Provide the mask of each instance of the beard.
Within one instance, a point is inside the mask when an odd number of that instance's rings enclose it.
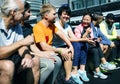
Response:
[[[52,24],[56,23],[55,22],[55,20],[48,21]]]

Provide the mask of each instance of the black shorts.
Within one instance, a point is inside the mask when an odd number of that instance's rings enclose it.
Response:
[[[20,66],[22,59],[22,58],[18,53],[17,51],[16,53],[15,53],[7,58],[5,59],[7,60],[11,60],[15,65],[15,69],[18,69],[19,65]]]

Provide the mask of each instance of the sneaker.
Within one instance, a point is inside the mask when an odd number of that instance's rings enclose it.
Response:
[[[76,83],[78,84],[82,84],[84,83],[80,80],[79,75],[80,74],[73,75],[72,73],[71,76]]]
[[[94,74],[94,78],[99,78],[100,77],[102,79],[107,79],[105,78],[109,77],[101,72],[93,72]]]
[[[114,61],[112,61],[108,63],[112,64],[117,65],[118,65],[118,63]]]
[[[115,64],[111,64],[107,62],[105,64],[101,64],[100,67],[102,69],[108,70],[112,70],[116,69],[116,65]]]
[[[76,83],[73,79],[71,76],[69,80],[64,80],[64,84],[76,84]]]
[[[118,58],[116,59],[114,60],[120,62],[120,58]]]
[[[79,69],[78,71],[79,75],[83,81],[88,82],[89,80],[89,79],[86,74],[86,71],[82,71]]]

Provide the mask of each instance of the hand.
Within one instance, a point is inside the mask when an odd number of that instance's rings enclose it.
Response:
[[[21,65],[23,69],[30,68],[32,68],[33,64],[33,61],[31,56],[29,55],[31,54],[26,54],[26,55],[22,60]]]
[[[69,54],[71,54],[71,59],[73,59],[74,54],[74,50],[72,46],[70,47],[69,48]]]
[[[102,38],[100,37],[98,38],[97,39],[98,42],[102,41]]]
[[[89,26],[86,30],[87,35],[88,34],[91,33],[91,28]]]
[[[96,45],[95,41],[94,41],[91,39],[87,39],[87,42],[91,45],[95,46]]]
[[[70,49],[66,48],[62,48],[60,49],[61,51],[60,55],[61,55],[63,60],[65,61],[73,57],[71,56],[70,55]]]
[[[111,47],[112,48],[116,47],[114,43],[115,42],[111,42],[110,48]]]

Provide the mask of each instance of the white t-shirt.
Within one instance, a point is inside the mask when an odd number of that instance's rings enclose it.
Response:
[[[70,37],[68,35],[68,31],[71,30],[72,30],[69,24],[65,23],[64,28],[63,28],[59,22],[60,21],[56,21],[55,26],[59,29],[66,34],[67,37]],[[66,43],[60,38],[56,35],[54,35],[53,42],[53,46],[58,47],[66,45]]]

